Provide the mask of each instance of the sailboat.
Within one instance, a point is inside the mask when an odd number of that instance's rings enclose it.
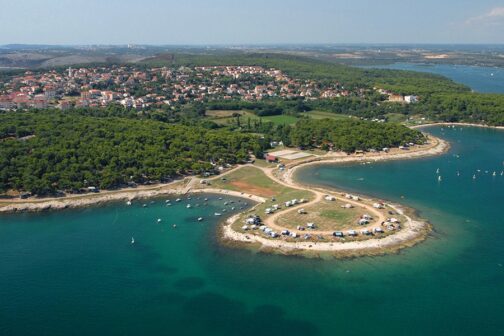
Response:
[[[438,182],[441,182],[442,181],[442,177],[440,176],[438,176]]]
[[[436,174],[439,174],[440,173],[440,169],[438,168],[437,167]]]
[[[132,237],[131,240],[131,244],[134,244],[135,242],[134,237]]]
[[[474,179],[476,179],[476,175],[474,173],[473,178]]]

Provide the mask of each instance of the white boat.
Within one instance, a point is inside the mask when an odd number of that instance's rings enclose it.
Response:
[[[440,169],[438,168],[437,167],[436,174],[439,174],[440,173]]]
[[[474,173],[473,178],[474,179],[476,179],[476,175]]]
[[[159,217],[157,220],[158,224],[159,223],[162,221]]]
[[[495,176],[496,176],[496,172],[494,171],[492,175]]]
[[[131,244],[134,244],[135,242],[134,237],[132,237],[131,240]]]
[[[132,205],[132,202],[131,201],[127,201],[126,203],[128,206]]]
[[[440,176],[438,176],[438,181],[441,182],[442,181],[442,177]]]
[[[203,219],[204,218],[200,217],[198,219],[199,222],[203,221]]]
[[[178,198],[177,197],[176,202],[180,202],[181,200],[182,199]]]
[[[191,208],[191,205],[190,204],[187,204],[186,208],[189,208],[187,209]]]
[[[218,212],[214,213],[215,216],[221,216],[221,213],[216,213]]]

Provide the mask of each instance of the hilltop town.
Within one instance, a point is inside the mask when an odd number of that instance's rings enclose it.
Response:
[[[361,97],[372,94],[374,90],[359,88],[348,89],[340,82],[320,82],[313,80],[303,80],[290,77],[280,70],[258,66],[216,66],[182,67],[177,68],[161,67],[111,66],[71,68],[64,70],[50,70],[38,72],[28,71],[10,78],[0,85],[0,109],[12,109],[57,107],[63,110],[75,107],[104,107],[113,104],[140,110],[153,108],[177,106],[192,102],[224,101],[229,100],[257,101],[269,98],[291,99],[302,98],[308,100],[325,99],[350,96]],[[383,94],[389,96],[390,101],[403,102],[416,102],[416,97],[409,99],[388,91],[379,90]]]

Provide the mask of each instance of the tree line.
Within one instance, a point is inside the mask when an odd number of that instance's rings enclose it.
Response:
[[[329,142],[335,149],[350,152],[375,148],[389,147],[422,140],[421,133],[397,124],[383,124],[358,120],[319,120],[305,119],[294,126],[284,125],[275,126],[270,123],[259,123],[249,130],[214,125],[210,127],[201,121],[175,123],[169,123],[131,114],[127,111],[121,116],[118,111],[109,111],[110,115],[101,111],[83,109],[62,112],[54,109],[10,112],[0,112],[0,193],[10,190],[25,191],[38,195],[51,195],[61,191],[75,193],[90,187],[112,189],[137,184],[168,181],[179,176],[215,172],[216,166],[247,162],[252,154],[260,158],[273,140],[282,140],[287,145],[302,147],[321,147],[327,150]]]

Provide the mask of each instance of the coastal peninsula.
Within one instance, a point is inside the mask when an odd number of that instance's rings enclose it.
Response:
[[[170,195],[188,195],[192,193],[212,193],[246,198],[257,204],[253,208],[227,219],[219,233],[221,239],[228,244],[255,248],[276,253],[308,255],[313,252],[330,254],[341,257],[390,253],[415,244],[425,239],[432,228],[430,224],[417,218],[413,212],[399,205],[358,195],[352,195],[342,191],[304,185],[295,179],[295,173],[299,168],[318,164],[361,163],[366,164],[386,160],[410,159],[441,154],[449,148],[447,142],[429,135],[426,143],[405,149],[391,149],[385,152],[350,154],[332,151],[322,155],[312,155],[308,158],[288,160],[281,164],[261,162],[236,166],[213,178],[190,177],[171,183],[137,188],[66,197],[34,200],[16,200],[0,203],[0,212],[33,211],[78,207],[119,200],[133,202],[140,199]]]

